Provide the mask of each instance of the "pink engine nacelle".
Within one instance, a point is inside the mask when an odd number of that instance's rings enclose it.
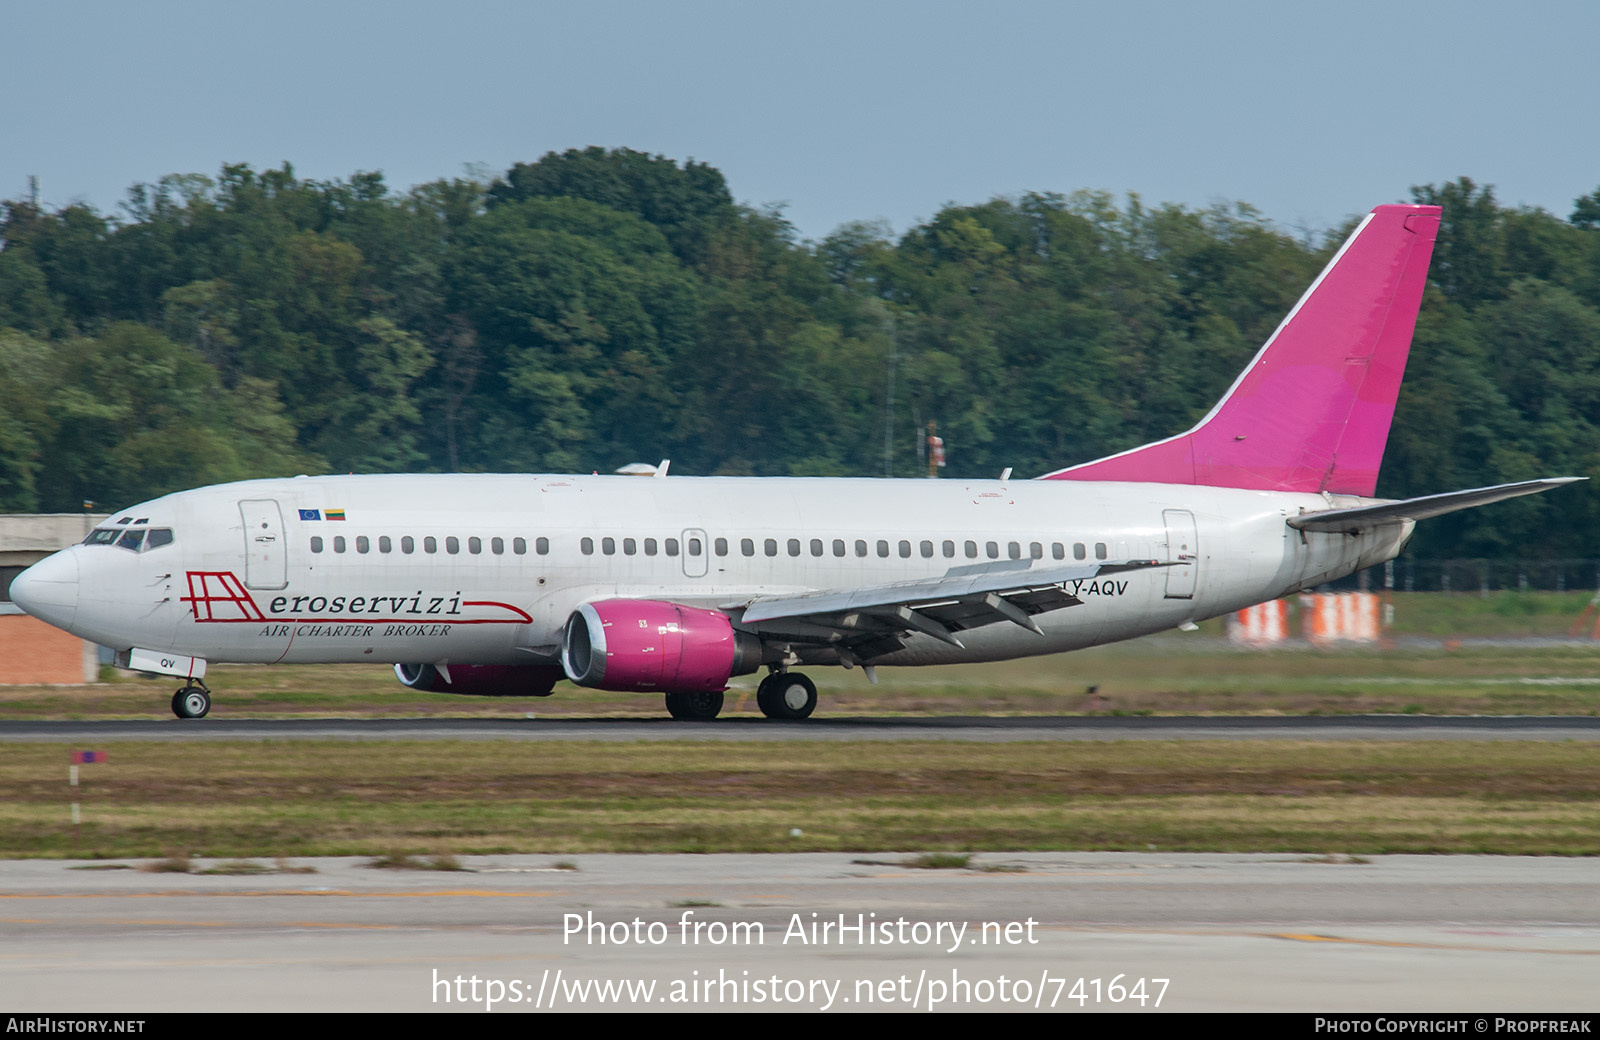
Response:
[[[549,696],[556,682],[564,677],[562,669],[553,665],[437,665],[422,663],[394,665],[399,682],[410,688],[443,693],[494,696]]]
[[[564,631],[562,661],[566,676],[582,686],[619,691],[659,691],[671,693],[724,690],[731,675],[752,673],[761,665],[762,649],[759,638],[733,629],[730,618],[722,612],[659,601],[618,599],[582,604],[570,615]]]

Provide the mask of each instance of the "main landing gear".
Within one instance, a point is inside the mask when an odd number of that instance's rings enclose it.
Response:
[[[172,711],[179,719],[202,718],[208,714],[211,706],[211,698],[209,690],[201,680],[190,678],[186,686],[176,691],[171,702]]]
[[[669,692],[665,694],[665,702],[667,709],[673,718],[684,721],[710,721],[715,719],[722,709],[724,702],[724,695],[722,691],[690,691],[688,692]]]
[[[805,719],[811,715],[817,704],[817,691],[814,683],[802,674],[794,672],[773,672],[760,682],[757,692],[757,703],[763,714],[772,719],[796,720]]]

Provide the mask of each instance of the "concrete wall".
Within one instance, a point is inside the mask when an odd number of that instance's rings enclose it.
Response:
[[[92,528],[106,518],[106,514],[13,514],[0,516],[0,566],[27,566],[61,549],[82,541]]]

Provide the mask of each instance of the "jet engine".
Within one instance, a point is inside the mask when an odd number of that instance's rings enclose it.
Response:
[[[496,696],[549,696],[556,682],[563,678],[562,669],[553,665],[455,665],[437,666],[425,663],[395,664],[395,672],[400,682],[409,688],[442,693]]]
[[[734,630],[729,616],[720,612],[658,601],[617,599],[583,604],[569,616],[563,634],[562,663],[566,676],[582,686],[621,691],[660,691],[671,693],[724,690],[731,675],[752,673],[761,665],[762,647],[758,637]]]

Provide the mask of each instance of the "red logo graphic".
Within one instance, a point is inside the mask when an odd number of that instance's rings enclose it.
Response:
[[[221,621],[265,621],[264,615],[236,575],[231,572],[187,572],[189,595],[181,597],[181,601],[190,603],[193,617],[198,622]]]

